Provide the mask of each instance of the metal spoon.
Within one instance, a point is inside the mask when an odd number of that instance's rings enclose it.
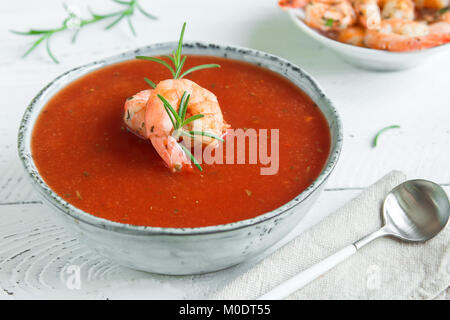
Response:
[[[438,185],[430,181],[417,179],[419,180],[410,180],[403,183],[396,187],[387,195],[383,204],[383,214],[384,226],[378,230],[366,236],[341,250],[283,283],[259,298],[259,300],[280,299],[285,298],[326,272],[353,254],[359,249],[366,245],[373,240],[385,236],[393,236],[407,241],[422,242],[429,240],[443,230],[448,222],[450,214],[450,202],[444,190]]]

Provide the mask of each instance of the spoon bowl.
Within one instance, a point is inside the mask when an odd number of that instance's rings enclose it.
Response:
[[[383,215],[386,229],[392,235],[408,241],[425,241],[434,237],[445,227],[448,222],[450,214],[450,202],[445,192],[439,185],[427,180],[418,179],[404,182],[392,190],[387,196],[383,205]]]

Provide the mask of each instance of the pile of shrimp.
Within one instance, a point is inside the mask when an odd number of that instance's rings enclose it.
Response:
[[[304,13],[304,22],[311,27],[316,29],[327,36],[341,42],[353,45],[375,49],[399,52],[418,50],[437,46],[450,42],[450,19],[449,0],[279,0],[279,7],[284,8],[301,8]]]
[[[180,139],[174,133],[174,127],[162,102],[158,95],[163,96],[177,112],[184,93],[190,96],[186,111],[188,117],[200,114],[204,117],[193,121],[187,125],[189,130],[196,130],[213,134],[220,137],[224,135],[229,125],[225,122],[216,95],[192,81],[187,79],[167,79],[158,83],[155,88],[141,91],[126,100],[124,107],[124,122],[128,129],[141,138],[150,140],[153,146],[170,170],[174,172],[192,171],[191,161],[178,143]],[[218,144],[217,140],[204,136],[194,136],[192,143],[200,143],[204,146],[214,147]]]

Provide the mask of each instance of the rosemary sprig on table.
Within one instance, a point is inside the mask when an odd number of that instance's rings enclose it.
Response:
[[[373,140],[372,146],[374,149],[377,145],[378,139],[380,135],[386,131],[393,129],[397,129],[401,127],[398,125],[390,125],[392,126],[388,126],[378,131],[378,132],[375,136]]]
[[[187,70],[183,73],[181,73],[184,64],[187,57],[186,56],[182,57],[182,47],[184,34],[186,26],[186,21],[183,25],[180,36],[177,49],[173,53],[172,55],[168,55],[162,56],[169,60],[173,65],[173,66],[163,59],[154,57],[146,56],[136,56],[137,59],[147,60],[159,63],[166,67],[172,75],[174,79],[181,79],[185,76],[195,71],[208,68],[217,68],[221,66],[217,64],[207,64],[195,66]],[[145,80],[148,84],[154,88],[156,87],[154,83],[145,78]]]
[[[116,19],[106,26],[106,30],[110,29],[119,23],[121,20],[126,19],[133,35],[136,35],[131,19],[136,9],[141,12],[145,16],[153,20],[157,18],[144,10],[137,0],[124,1],[120,0],[111,0],[114,2],[123,6],[124,6],[123,10],[103,15],[94,13],[90,10],[92,17],[88,19],[83,19],[71,10],[64,3],[63,5],[68,15],[63,21],[60,27],[52,29],[31,29],[25,32],[10,30],[11,32],[19,35],[32,36],[40,36],[24,54],[23,57],[27,56],[38,46],[45,41],[47,52],[49,56],[55,63],[60,63],[52,52],[50,46],[50,40],[53,35],[73,28],[75,31],[72,37],[72,42],[75,42],[81,28],[88,25],[107,19],[115,17]]]
[[[204,117],[204,114],[198,114],[193,116],[186,119],[186,114],[188,103],[189,103],[190,95],[185,91],[183,94],[179,104],[178,112],[174,109],[168,101],[162,96],[158,94],[158,98],[163,102],[163,105],[172,123],[174,130],[173,136],[178,140],[179,137],[183,135],[192,138],[197,135],[209,137],[223,142],[223,139],[213,134],[207,132],[201,131],[189,131],[184,128],[185,126],[193,121]],[[182,143],[178,142],[179,145],[199,170],[202,171],[202,168],[198,162],[189,150]]]

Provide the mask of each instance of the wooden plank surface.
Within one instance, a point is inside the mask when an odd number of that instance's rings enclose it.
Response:
[[[76,44],[71,44],[69,34],[55,36],[51,45],[61,62],[58,66],[50,61],[42,47],[25,59],[19,58],[31,43],[31,38],[22,37],[9,33],[8,29],[25,30],[31,27],[47,28],[58,25],[65,16],[62,6],[51,0],[29,1],[19,0],[10,3],[0,11],[0,165],[0,286],[0,297],[63,297],[115,298],[119,297],[150,298],[170,298],[201,297],[235,276],[249,264],[223,272],[199,277],[163,277],[137,272],[114,265],[81,245],[54,222],[47,207],[43,206],[25,177],[17,157],[16,145],[17,129],[25,107],[40,89],[59,74],[73,67],[123,51],[156,42],[176,40],[182,21],[189,21],[185,40],[198,40],[251,47],[282,56],[301,66],[313,75],[337,105],[344,124],[344,147],[340,161],[328,184],[327,189],[302,224],[291,236],[316,223],[392,169],[402,170],[411,178],[427,178],[442,184],[450,191],[450,109],[448,72],[450,68],[450,52],[436,57],[416,69],[402,72],[383,73],[360,70],[343,63],[330,52],[302,34],[276,6],[275,0],[221,1],[184,0],[170,1],[141,1],[148,11],[161,18],[156,21],[149,21],[141,15],[133,19],[138,36],[133,39],[126,23],[118,25],[116,30],[104,31],[105,24],[94,25],[81,32]],[[70,290],[65,286],[66,268],[71,265],[82,265],[83,290]],[[78,6],[84,15],[88,5],[97,12],[109,12],[117,8],[117,4],[104,0],[67,1]],[[371,148],[371,139],[378,130],[390,124],[399,124],[401,129],[389,132],[382,137],[377,148]]]

